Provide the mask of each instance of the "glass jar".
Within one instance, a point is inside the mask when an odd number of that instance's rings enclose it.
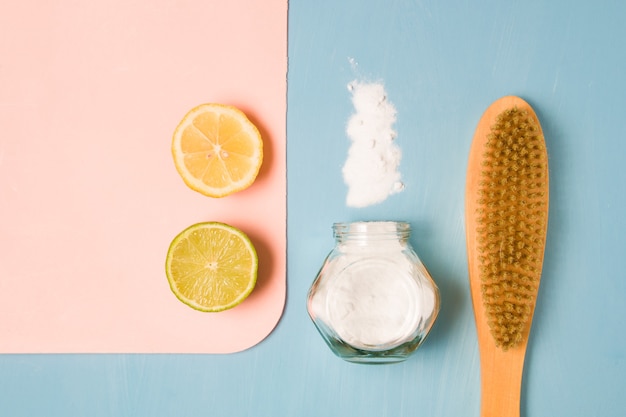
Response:
[[[439,312],[440,302],[439,290],[426,269],[409,243],[410,225],[404,222],[371,222],[337,223],[333,225],[335,246],[326,259],[308,293],[307,310],[313,322],[328,345],[336,355],[348,361],[362,363],[386,363],[403,361],[420,346],[429,332]]]

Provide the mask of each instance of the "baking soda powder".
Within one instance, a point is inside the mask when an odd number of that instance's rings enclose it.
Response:
[[[347,157],[342,171],[344,180],[348,187],[346,204],[351,207],[364,207],[383,202],[389,195],[402,191],[404,188],[398,168],[402,157],[401,151],[395,142],[396,134],[393,126],[396,120],[396,109],[388,99],[383,85],[379,83],[368,83],[353,81],[347,86],[352,95],[352,101],[355,112],[348,121],[346,132],[351,142]]]

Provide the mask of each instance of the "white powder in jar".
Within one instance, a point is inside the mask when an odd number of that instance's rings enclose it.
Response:
[[[329,321],[340,338],[354,347],[365,349],[386,349],[397,346],[413,338],[419,322],[416,307],[421,304],[418,295],[417,283],[409,275],[395,267],[393,263],[376,260],[365,260],[343,271],[338,277],[329,293],[327,307]]]
[[[424,329],[436,306],[436,295],[432,288],[417,281],[412,274],[420,273],[401,252],[398,242],[388,241],[379,245],[376,256],[371,257],[371,249],[364,247],[353,247],[348,250],[340,249],[345,254],[325,265],[324,275],[334,277],[320,283],[311,307],[312,313],[320,320],[330,327],[343,341],[356,348],[373,351],[390,349],[412,340]]]
[[[355,111],[348,121],[346,131],[351,143],[345,163],[342,170],[344,181],[348,187],[346,204],[351,207],[365,207],[382,202],[390,195],[404,190],[399,167],[402,155],[400,149],[395,142],[396,133],[393,127],[396,120],[396,109],[388,99],[384,86],[380,83],[370,83],[354,81],[347,86],[352,95],[352,101]]]

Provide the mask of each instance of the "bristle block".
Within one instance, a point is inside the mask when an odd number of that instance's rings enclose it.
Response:
[[[521,341],[523,331],[530,318],[537,291],[541,271],[543,236],[546,218],[547,166],[545,147],[541,131],[535,119],[525,111],[513,108],[499,114],[487,138],[478,190],[477,231],[482,295],[489,325],[497,346],[507,350]]]

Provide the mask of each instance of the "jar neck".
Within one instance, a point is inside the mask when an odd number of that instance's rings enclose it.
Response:
[[[409,223],[405,222],[385,221],[360,221],[362,222],[340,223],[334,223],[333,228],[334,238],[338,244],[348,244],[352,243],[360,245],[369,242],[393,242],[406,244],[410,236],[411,230]]]

